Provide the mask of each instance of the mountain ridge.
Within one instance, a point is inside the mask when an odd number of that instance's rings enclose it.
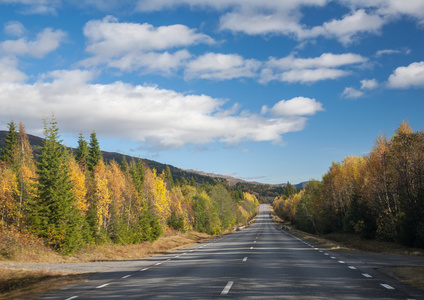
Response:
[[[194,180],[199,183],[207,182],[212,183],[219,183],[228,182],[229,185],[234,186],[238,184],[243,184],[264,186],[277,187],[285,187],[288,183],[274,184],[270,184],[253,181],[248,181],[227,175],[224,175],[190,169],[184,169],[144,158],[141,158],[143,162],[151,168],[155,168],[160,174],[168,165],[174,178],[177,179],[188,178],[193,177]],[[114,160],[120,163],[125,155],[128,160],[137,160],[137,157],[129,156],[116,152],[102,151],[103,156],[106,161]],[[35,154],[39,154],[39,150],[37,147],[43,146],[43,138],[31,134],[27,134],[31,146]],[[0,130],[0,149],[4,147],[5,143],[4,141],[8,131]],[[307,182],[303,182],[293,185],[297,188],[304,188],[307,184]],[[74,151],[76,148],[68,147]]]

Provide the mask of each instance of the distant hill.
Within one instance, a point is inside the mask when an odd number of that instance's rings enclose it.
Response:
[[[191,169],[184,170],[191,173],[195,173],[203,176],[207,176],[211,177],[220,178],[224,179],[232,185],[235,185],[245,183],[255,185],[261,185],[277,187],[284,187],[288,184],[287,183],[275,184],[268,184],[252,181],[248,181],[237,178],[231,176],[205,172]],[[306,187],[309,181],[305,181],[298,184],[291,184],[297,189],[302,189]]]
[[[209,183],[213,184],[220,183],[225,183],[225,180],[221,178],[206,176],[200,174],[194,173],[175,167],[171,165],[168,165],[171,171],[172,175],[174,179],[182,180],[182,178],[189,180],[194,179],[194,181],[200,184],[205,183]],[[32,135],[28,134],[28,138],[35,155],[40,153],[38,147],[43,146],[43,139],[39,137]],[[119,163],[121,163],[124,155],[119,153],[113,152],[102,151],[103,157],[106,161],[110,161],[114,160]],[[151,160],[142,158],[143,162],[152,169],[156,169],[159,174],[164,170],[165,170],[167,165]],[[5,139],[7,131],[0,131],[0,149],[5,146]],[[137,160],[137,157],[125,156],[127,161],[130,162],[132,159]],[[74,148],[70,148],[74,150]]]
[[[197,184],[208,183],[213,184],[222,183],[231,186],[235,189],[239,189],[245,192],[250,192],[254,194],[263,202],[269,202],[282,193],[283,189],[287,184],[286,183],[278,184],[265,184],[257,182],[251,182],[229,176],[188,169],[187,170],[168,165],[171,171],[174,180],[191,180],[192,177]],[[37,146],[43,146],[43,138],[28,134],[28,138],[35,154],[39,154],[40,152]],[[113,152],[102,151],[105,161],[110,161],[114,160],[119,163],[121,163],[124,155],[119,153]],[[142,158],[143,162],[152,169],[156,169],[159,174],[164,170],[165,170],[167,165],[151,160]],[[4,147],[5,143],[4,141],[6,136],[7,131],[0,131],[0,149]],[[293,185],[298,189],[305,188],[308,182],[303,182]],[[125,156],[127,161],[135,160],[139,159],[137,157]]]

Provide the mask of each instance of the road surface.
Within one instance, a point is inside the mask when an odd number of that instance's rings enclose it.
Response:
[[[268,205],[262,204],[256,222],[248,228],[216,239],[168,254],[130,262],[125,268],[94,274],[88,277],[88,282],[73,285],[46,294],[40,299],[195,299],[227,298],[244,299],[418,299],[415,294],[411,296],[402,284],[373,270],[358,262],[346,260],[338,254],[312,245],[278,228],[272,223]]]

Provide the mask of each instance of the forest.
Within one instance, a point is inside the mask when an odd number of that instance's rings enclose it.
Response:
[[[194,230],[214,235],[222,233],[238,224],[245,223],[255,215],[259,202],[253,194],[232,188],[221,183],[196,182],[193,177],[174,180],[169,166],[159,173],[155,168],[151,168],[140,159],[132,159],[128,161],[125,157],[119,163],[114,160],[107,161],[103,157],[95,131],[91,133],[89,142],[80,134],[77,148],[73,150],[62,146],[57,122],[53,116],[44,120],[44,136],[42,144],[35,153],[22,122],[17,126],[12,120],[9,124],[4,145],[0,153],[0,231],[17,230],[23,233],[33,235],[43,240],[45,244],[64,255],[71,254],[84,245],[105,243],[132,244],[156,240],[165,231],[169,229],[184,231]]]
[[[345,157],[342,162],[333,162],[326,174],[319,180],[310,181],[305,189],[298,191],[292,188],[291,192],[276,198],[273,203],[274,210],[283,219],[289,221],[301,230],[313,233],[324,233],[339,232],[355,234],[365,239],[376,239],[395,242],[409,246],[424,247],[424,132],[413,132],[408,122],[402,122],[390,139],[380,134],[371,150],[367,155],[357,157],[351,156]]]

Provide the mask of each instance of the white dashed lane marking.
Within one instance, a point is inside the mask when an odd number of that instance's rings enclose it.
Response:
[[[99,289],[107,286],[110,284],[104,284],[102,285],[101,285],[95,288]]]
[[[382,286],[387,289],[392,290],[393,290],[396,289],[391,286],[387,284],[379,284]]]
[[[231,288],[234,283],[234,281],[229,281],[221,293],[221,295],[225,295],[228,294]]]

